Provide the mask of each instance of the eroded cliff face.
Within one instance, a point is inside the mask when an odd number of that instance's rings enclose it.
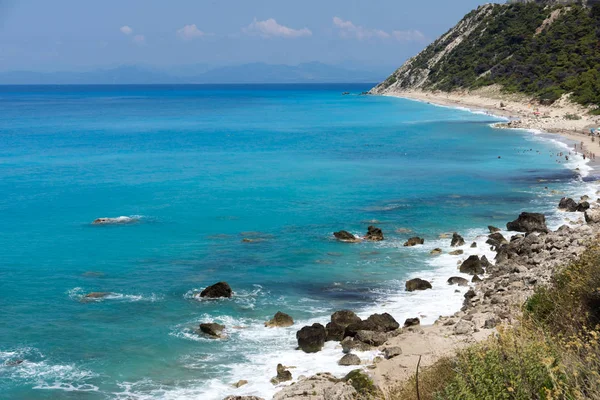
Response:
[[[438,64],[444,62],[446,57],[458,46],[464,41],[468,39],[470,35],[482,28],[483,23],[497,5],[491,4],[487,4],[480,7],[466,16],[453,28],[435,41],[419,54],[409,60],[384,81],[371,90],[371,94],[382,94],[407,90],[422,89],[431,85],[429,78],[432,71]]]

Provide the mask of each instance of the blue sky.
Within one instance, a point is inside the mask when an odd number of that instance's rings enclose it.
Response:
[[[399,64],[452,26],[469,11],[485,2],[480,0],[302,0],[170,0],[0,0],[0,70],[32,70],[39,71],[76,70],[132,64],[164,67],[193,64],[228,65],[255,62],[291,64],[314,61],[332,64],[342,63],[369,66],[383,66]]]

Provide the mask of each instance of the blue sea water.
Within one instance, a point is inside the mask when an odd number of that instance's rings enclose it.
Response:
[[[254,86],[58,86],[0,87],[0,321],[0,394],[6,399],[220,399],[230,394],[271,395],[276,389],[269,381],[278,362],[294,366],[293,377],[323,371],[343,374],[352,368],[336,366],[342,351],[330,342],[321,353],[308,355],[295,350],[295,331],[308,322],[326,322],[333,311],[347,307],[364,314],[388,310],[399,321],[419,315],[426,323],[460,308],[463,294],[444,284],[462,256],[430,257],[431,248],[449,248],[449,240],[439,234],[458,231],[467,239],[466,254],[484,251],[486,225],[502,226],[524,209],[547,212],[553,224],[561,223],[554,206],[563,193],[580,193],[587,188],[574,168],[586,166],[574,155],[569,165],[557,162],[556,153],[567,147],[538,133],[490,128],[497,117],[388,97],[357,95],[370,85],[260,85]],[[351,244],[334,241],[332,232],[343,229],[362,235],[371,223],[383,229],[386,241]],[[236,293],[231,300],[199,301],[194,295],[207,285],[225,279]],[[195,332],[200,322],[224,322],[228,339],[211,340]],[[292,328],[270,329],[262,325],[278,310],[291,314],[297,322]],[[404,293],[404,280],[416,276],[431,279],[434,289],[419,293]],[[98,217],[131,217],[136,223],[99,226],[90,224]],[[426,245],[409,248],[401,246],[408,237],[424,236]],[[112,292],[107,298],[86,302],[83,296],[91,292]],[[230,385],[243,378],[250,383],[237,390]],[[481,245],[476,250],[467,246],[475,240]],[[366,362],[375,354],[360,353]]]

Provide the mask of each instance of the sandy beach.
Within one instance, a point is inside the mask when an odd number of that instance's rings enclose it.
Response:
[[[511,119],[510,123],[497,125],[501,127],[523,129],[533,129],[561,136],[578,143],[576,151],[582,153],[581,143],[583,143],[583,152],[587,157],[591,157],[592,164],[600,163],[600,157],[595,161],[594,156],[600,156],[600,137],[594,137],[590,135],[590,128],[600,128],[600,116],[587,114],[588,110],[563,98],[548,106],[538,104],[531,98],[522,95],[502,93],[498,87],[491,86],[474,91],[434,92],[415,90],[388,93],[384,95],[416,100],[442,106],[467,108],[474,111],[479,110]]]

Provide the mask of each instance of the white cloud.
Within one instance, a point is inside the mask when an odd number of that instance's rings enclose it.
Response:
[[[124,27],[123,25],[120,29],[121,32],[126,35],[130,35],[133,31],[134,30],[130,27],[126,25]]]
[[[145,36],[140,34],[133,36],[133,42],[140,45],[145,44]]]
[[[417,41],[421,41],[425,40],[425,36],[421,32],[416,30],[402,31],[396,30],[391,33],[378,29],[369,29],[362,26],[356,25],[351,21],[344,20],[336,16],[333,19],[333,24],[337,29],[338,27],[339,35],[344,38],[354,38],[360,40],[372,38],[383,39],[388,39],[392,38],[402,42]]]
[[[275,37],[294,38],[312,35],[312,31],[305,27],[301,29],[294,29],[277,23],[275,19],[271,18],[263,21],[257,21],[256,19],[247,27],[242,30],[248,34],[257,34],[264,37]]]
[[[196,25],[194,24],[190,24],[192,25],[186,25],[182,28],[178,30],[177,29],[177,34],[181,39],[185,40],[189,40],[200,37],[206,36],[206,33],[198,29]]]

